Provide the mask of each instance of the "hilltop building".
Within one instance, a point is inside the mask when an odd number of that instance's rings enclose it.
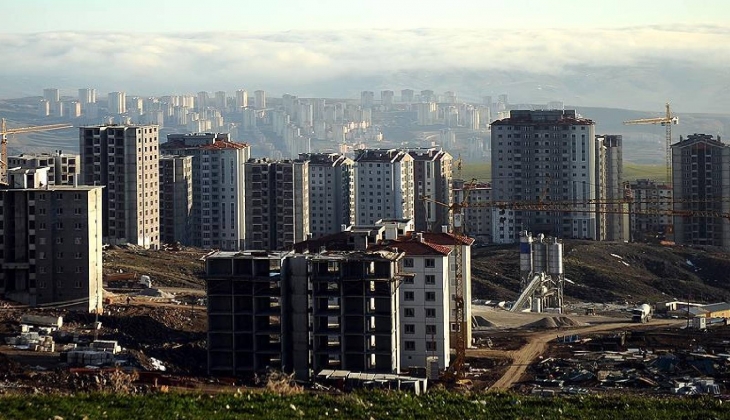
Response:
[[[80,127],[80,146],[82,166],[82,179],[84,184],[104,186],[103,195],[103,221],[103,242],[111,244],[132,244],[148,248],[158,248],[160,243],[159,228],[159,152],[158,127],[154,125],[101,125]]]
[[[82,186],[50,185],[47,177],[48,167],[30,169],[13,169],[9,171],[10,189],[0,189],[0,291],[6,298],[33,306],[52,304],[62,304],[72,308],[79,308],[89,312],[102,311],[102,186]]]
[[[238,250],[243,248],[246,235],[246,212],[244,163],[250,158],[250,145],[231,141],[229,133],[192,133],[188,134],[168,134],[168,141],[160,147],[165,155],[192,156],[192,182],[191,239],[193,245],[207,249]]]
[[[673,211],[688,213],[673,216],[675,243],[685,245],[709,245],[730,248],[730,220],[720,215],[730,213],[730,203],[727,199],[730,194],[730,147],[711,135],[701,134],[693,134],[672,145],[673,203]]]
[[[512,110],[509,117],[492,123],[491,135],[492,165],[492,199],[496,201],[519,202],[548,202],[553,201],[574,202],[574,212],[526,210],[507,211],[493,208],[493,241],[497,243],[513,243],[519,240],[519,231],[526,229],[549,236],[575,238],[598,239],[595,205],[587,202],[597,199],[596,180],[595,124],[592,120],[581,117],[573,110],[546,110],[542,111]]]

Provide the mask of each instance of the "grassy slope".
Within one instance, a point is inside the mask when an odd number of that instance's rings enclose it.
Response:
[[[246,393],[231,395],[156,394],[141,396],[125,396],[106,394],[63,396],[0,396],[0,419],[29,418],[79,418],[134,419],[157,418],[218,419],[265,418],[270,420],[300,418],[379,419],[410,419],[417,418],[440,419],[480,418],[501,419],[528,418],[561,419],[612,418],[619,412],[622,419],[631,419],[724,418],[727,411],[720,400],[705,398],[686,399],[676,398],[592,396],[550,399],[502,394],[482,394],[466,395],[434,391],[418,397],[402,393],[367,392],[337,396],[306,394],[281,396],[264,393]]]

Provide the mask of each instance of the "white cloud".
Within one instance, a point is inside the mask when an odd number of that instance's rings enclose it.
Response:
[[[44,85],[76,87],[86,85],[98,87],[100,91],[117,90],[135,91],[141,89],[150,94],[245,87],[297,86],[325,82],[334,78],[379,76],[405,71],[495,70],[524,72],[539,75],[556,76],[579,67],[609,67],[622,68],[641,65],[658,59],[705,68],[723,68],[730,64],[730,28],[717,26],[693,27],[654,27],[582,30],[533,30],[529,28],[469,30],[422,29],[406,30],[365,30],[326,32],[288,32],[270,33],[214,32],[185,34],[56,32],[29,34],[0,34],[0,56],[5,58],[0,69],[0,78],[12,82],[30,78]],[[356,90],[371,86],[354,86]]]

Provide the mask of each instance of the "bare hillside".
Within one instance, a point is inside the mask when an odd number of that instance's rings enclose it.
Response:
[[[565,293],[567,299],[599,302],[661,300],[675,298],[708,301],[730,300],[730,254],[715,248],[668,247],[645,244],[602,243],[589,241],[565,241],[565,276],[576,283],[566,285]],[[474,298],[493,299],[516,299],[519,289],[519,261],[518,246],[509,246],[491,246],[474,250],[472,268]]]

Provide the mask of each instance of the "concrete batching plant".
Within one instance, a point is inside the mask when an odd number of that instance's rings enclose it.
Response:
[[[520,234],[520,268],[521,294],[510,310],[514,312],[521,311],[528,305],[531,312],[563,312],[563,292],[565,279],[563,265],[563,245],[557,238],[545,237],[541,234],[534,238],[529,232],[523,230]]]

